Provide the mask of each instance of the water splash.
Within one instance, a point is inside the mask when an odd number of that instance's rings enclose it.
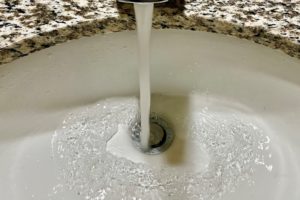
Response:
[[[227,193],[233,191],[241,181],[250,181],[258,165],[267,163],[265,155],[269,154],[267,148],[270,142],[268,137],[264,136],[262,130],[251,122],[243,121],[237,117],[233,116],[224,117],[210,114],[207,110],[194,114],[184,122],[189,128],[187,139],[197,143],[208,152],[210,159],[207,169],[198,172],[187,170],[178,172],[176,168],[160,167],[134,162],[125,158],[115,156],[106,150],[107,143],[117,131],[120,124],[129,126],[139,112],[138,100],[134,98],[120,98],[101,101],[97,105],[69,114],[64,121],[61,128],[56,131],[52,141],[54,157],[60,171],[60,176],[64,190],[71,190],[87,200],[114,199],[186,199],[209,200],[218,199]]]

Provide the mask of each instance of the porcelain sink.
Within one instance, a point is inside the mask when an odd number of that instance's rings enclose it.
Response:
[[[206,125],[206,121],[215,117],[219,120],[210,121],[211,127],[205,131],[221,129],[228,130],[226,126],[234,126],[235,121],[240,121],[250,126],[265,138],[264,146],[253,147],[264,157],[263,161],[258,159],[253,160],[253,166],[243,169],[244,165],[235,167],[239,175],[235,180],[221,176],[219,184],[227,188],[221,191],[213,191],[207,196],[199,190],[204,199],[210,200],[214,199],[231,200],[239,199],[276,200],[286,199],[293,200],[300,200],[300,60],[290,57],[279,51],[262,46],[249,41],[212,33],[175,30],[153,30],[151,62],[151,84],[153,96],[152,110],[161,113],[172,122],[176,137],[173,145],[166,153],[159,156],[145,156],[134,149],[124,130],[119,129],[107,144],[106,150],[114,156],[123,158],[133,163],[142,163],[146,166],[154,165],[159,168],[176,170],[181,167],[181,173],[212,171],[218,173],[209,167],[215,160],[202,142],[197,143],[185,138],[188,131],[182,128],[181,123],[184,116],[202,120],[199,129]],[[58,199],[120,199],[121,193],[110,196],[100,195],[91,197],[80,191],[80,187],[68,190],[63,185],[66,180],[62,180],[53,148],[53,137],[70,112],[75,112],[102,103],[103,99],[133,97],[138,95],[138,83],[136,39],[136,32],[121,32],[84,38],[57,45],[32,54],[0,67],[0,200]],[[183,190],[171,193],[168,189],[157,192],[156,196],[137,196],[136,199],[197,199],[184,186],[177,186]],[[242,175],[243,170],[250,170],[247,176]],[[190,188],[195,189],[195,185],[191,184]]]

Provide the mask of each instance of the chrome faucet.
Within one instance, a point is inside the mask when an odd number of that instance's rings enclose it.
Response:
[[[126,3],[164,3],[169,1],[167,0],[118,0],[119,2]]]

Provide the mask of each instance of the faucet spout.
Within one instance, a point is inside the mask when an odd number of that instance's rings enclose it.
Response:
[[[119,2],[126,3],[164,3],[169,1],[167,0],[118,0]]]

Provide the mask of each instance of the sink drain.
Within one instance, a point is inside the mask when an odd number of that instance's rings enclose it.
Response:
[[[140,137],[141,129],[140,121],[134,122],[131,127],[131,136],[133,143],[133,144],[136,148],[144,153],[154,155],[159,154],[165,151],[169,148],[172,143],[174,139],[174,135],[172,131],[165,121],[161,118],[155,114],[151,114],[150,119],[150,129],[149,148],[145,149],[141,147]]]

